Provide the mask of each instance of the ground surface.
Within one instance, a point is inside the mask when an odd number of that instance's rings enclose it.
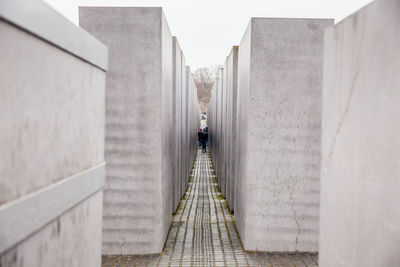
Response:
[[[262,253],[244,252],[234,222],[225,200],[221,195],[217,185],[209,153],[202,153],[199,149],[186,194],[182,200],[173,221],[163,253],[159,255],[135,256],[123,256],[117,255],[103,256],[103,267],[120,266],[233,266],[267,266],[271,267],[302,266],[317,266],[317,254],[303,253]]]

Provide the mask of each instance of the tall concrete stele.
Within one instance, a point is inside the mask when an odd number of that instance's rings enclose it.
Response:
[[[110,65],[107,75],[106,94],[106,127],[105,158],[107,163],[103,223],[103,254],[146,254],[161,253],[171,224],[172,215],[177,209],[179,202],[185,191],[196,150],[196,135],[200,120],[200,112],[197,100],[197,93],[190,70],[185,64],[184,56],[175,37],[173,38],[161,8],[125,7],[81,7],[80,12],[80,25],[102,41],[109,47]]]
[[[234,213],[235,221],[245,249],[263,251],[303,251],[318,252],[320,163],[321,105],[323,55],[323,34],[326,27],[333,24],[333,19],[285,19],[253,18],[250,23],[238,48],[233,48],[218,76],[207,113],[208,116],[213,159],[218,181],[222,191]]]
[[[337,267],[352,266],[373,267],[380,266],[385,267],[400,266],[400,118],[400,33],[400,0],[378,0],[326,31],[325,36],[323,103],[321,194],[320,249],[320,267]]]
[[[101,43],[85,31],[79,28],[41,1],[1,0],[0,5],[0,184],[0,266],[11,267],[33,267],[75,266],[96,267],[101,266],[101,241],[104,171],[104,123],[105,71],[107,67],[107,47]]]

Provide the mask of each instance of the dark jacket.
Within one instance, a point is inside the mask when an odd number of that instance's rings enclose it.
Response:
[[[199,131],[198,134],[198,141],[201,141],[199,142],[203,141],[204,137],[204,133],[201,131]]]

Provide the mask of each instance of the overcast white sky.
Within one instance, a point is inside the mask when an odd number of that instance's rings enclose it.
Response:
[[[223,63],[232,46],[239,44],[251,17],[330,18],[334,18],[336,23],[371,2],[371,0],[44,0],[77,25],[78,23],[78,6],[162,6],[173,35],[177,36],[185,55],[187,64],[191,66],[193,70],[199,67]]]

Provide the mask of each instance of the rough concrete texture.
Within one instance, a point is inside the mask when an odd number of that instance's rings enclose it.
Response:
[[[186,79],[187,81],[186,72],[186,60],[182,52],[181,59],[181,114],[180,121],[181,125],[180,144],[181,142],[180,158],[181,162],[180,175],[182,181],[181,188],[181,194],[182,192],[181,198],[186,190],[187,180],[188,178],[185,174],[187,164],[188,164],[186,155],[187,147],[185,139],[186,135],[187,123],[186,119],[188,115],[187,114],[187,102],[186,98],[187,84]]]
[[[181,62],[181,117],[180,115],[181,121],[181,133],[180,137],[181,149],[180,158],[181,162],[180,175],[182,183],[181,184],[181,197],[183,196],[186,190],[187,184],[189,177],[185,175],[185,171],[188,163],[186,160],[187,142],[186,144],[185,140],[187,125],[186,118],[188,117],[187,112],[187,102],[186,98],[187,84],[186,79],[187,81],[186,68],[187,68],[186,64],[186,60],[184,55],[182,51]]]
[[[0,20],[0,30],[4,39],[0,44],[2,50],[1,54],[0,93],[0,130],[1,134],[0,145],[1,154],[0,169],[1,173],[0,184],[0,205],[11,201],[103,162],[104,136],[104,91],[105,75],[103,71],[17,28]]]
[[[232,212],[234,209],[234,199],[235,177],[235,172],[234,168],[235,164],[235,153],[236,145],[232,145],[236,143],[236,112],[237,88],[238,46],[234,46],[231,51],[227,58],[225,63],[226,75],[226,109],[227,107],[226,116],[226,143],[225,147],[226,163],[226,197],[228,204]]]
[[[246,173],[244,168],[246,167],[244,163],[247,156],[247,151],[246,146],[248,141],[247,137],[247,119],[248,93],[250,70],[249,64],[251,56],[251,23],[250,23],[243,37],[239,47],[238,58],[238,81],[237,104],[237,113],[233,116],[236,116],[236,129],[237,139],[235,144],[233,144],[236,148],[236,153],[235,157],[236,161],[235,170],[235,196],[234,217],[237,228],[242,240],[246,239],[246,230],[245,226],[247,198],[247,185],[243,177]],[[244,249],[248,249],[247,244]]]
[[[222,192],[231,205],[233,194],[235,219],[245,250],[272,251],[306,251],[313,252],[318,250],[320,147],[321,96],[322,80],[323,31],[334,20],[306,19],[283,19],[253,18],[243,38],[238,50],[237,91],[235,95],[233,70],[235,65],[232,52],[228,58],[220,76],[212,102],[216,102],[216,119],[212,111],[210,130],[212,134],[212,142],[217,151],[215,156],[217,176]],[[235,190],[230,189],[234,180]],[[234,157],[234,169],[230,168]],[[232,132],[237,136],[233,140]]]
[[[172,217],[172,191],[171,184],[173,184],[173,172],[176,162],[173,158],[171,161],[171,141],[174,137],[174,130],[171,124],[167,123],[172,121],[171,117],[175,117],[172,113],[174,103],[172,91],[172,79],[173,81],[172,73],[172,51],[173,47],[172,36],[164,14],[161,8],[158,8],[161,18],[160,25],[161,23],[161,60],[162,58],[161,67],[162,76],[161,85],[161,93],[160,95],[162,98],[160,110],[161,116],[161,121],[158,122],[162,128],[161,133],[159,137],[162,141],[162,157],[160,162],[162,166],[162,171],[159,175],[161,179],[161,187],[159,192],[161,193],[161,228],[159,234],[154,237],[153,243],[157,243],[158,249],[161,252],[166,241],[169,229],[171,225]]]
[[[268,251],[318,251],[320,148],[321,94],[322,83],[323,32],[326,27],[332,24],[334,20],[304,19],[252,19],[249,28],[251,40],[243,48],[239,46],[239,76],[238,80],[240,95],[238,101],[241,108],[238,128],[247,130],[239,136],[247,140],[242,146],[244,152],[241,164],[242,171],[240,179],[245,186],[242,190],[244,205],[244,222],[244,237],[243,241],[246,249]],[[245,61],[246,56],[251,60]],[[244,59],[240,56],[244,52]]]
[[[239,69],[238,88],[240,95],[238,102],[241,108],[238,128],[247,130],[238,136],[247,140],[242,146],[241,179],[244,208],[239,216],[244,216],[243,225],[240,230],[245,233],[243,240],[245,248],[249,250],[274,251],[318,251],[318,243],[320,164],[321,94],[322,82],[323,42],[323,30],[334,22],[332,20],[310,19],[252,19],[249,28],[250,33],[245,37],[251,37],[250,41],[244,39],[245,47],[239,47]]]
[[[101,266],[101,238],[103,199],[103,192],[99,191],[86,200],[82,202],[31,236],[25,241],[19,244],[2,255],[0,255],[0,266],[9,267],[25,267],[38,266],[42,267],[67,266],[81,267],[82,266],[89,266],[96,267]]]
[[[400,266],[399,248],[400,244],[400,211],[399,207],[400,171],[400,122],[398,118],[400,98],[400,55],[398,47],[400,40],[398,32],[400,25],[400,2],[396,0],[378,0],[326,31],[325,38],[322,137],[320,249],[320,266],[324,267],[361,266],[365,267],[380,266]]]
[[[107,164],[104,203],[103,242],[103,254],[141,254],[161,252],[171,219],[172,192],[171,183],[171,164],[168,156],[170,133],[168,127],[170,123],[169,115],[172,102],[172,37],[166,24],[161,8],[81,7],[80,12],[80,25],[105,43],[109,48],[110,61],[106,94],[106,144],[105,157]]]
[[[190,161],[188,165],[189,167],[188,172],[186,176],[187,177],[186,186],[189,181],[189,179],[196,156],[198,143],[197,138],[197,133],[200,128],[200,116],[201,112],[200,107],[197,96],[197,90],[196,85],[194,81],[193,75],[190,71],[190,85],[189,89],[190,95],[190,105],[189,114],[190,118],[189,135],[189,145],[188,149],[189,153],[189,159]]]
[[[221,165],[220,150],[220,141],[221,125],[220,127],[221,121],[221,97],[220,99],[221,91],[221,69],[219,69],[216,74],[216,78],[211,94],[210,102],[207,109],[207,124],[209,127],[209,144],[211,151],[211,156],[214,164],[213,165],[216,174],[218,173],[217,181],[220,188],[222,188],[219,165]]]
[[[175,212],[179,204],[182,194],[181,158],[182,142],[182,135],[181,131],[182,123],[181,113],[182,99],[182,52],[180,48],[179,43],[176,37],[173,37],[173,49],[172,47],[173,55],[172,67],[173,73],[173,86],[172,90],[173,93],[172,98],[173,100],[171,122],[172,128],[174,132],[171,141],[172,146],[171,151],[171,160],[175,161],[174,167],[172,175],[173,179],[172,188],[173,197],[172,204],[172,212]]]
[[[181,87],[191,85],[182,79],[187,76],[183,56],[177,41],[173,39],[161,8],[92,7],[80,9],[80,24],[110,47],[110,63],[107,81],[106,104],[106,150],[105,155],[107,164],[103,232],[103,254],[145,254],[158,253],[162,251],[174,212],[186,186],[190,168],[194,158],[192,129],[189,119],[193,116],[190,112],[191,88]],[[181,155],[180,164],[178,159]]]
[[[0,30],[2,38],[0,45],[0,152],[0,211],[12,207],[11,201],[18,201],[30,193],[35,193],[44,188],[51,190],[53,184],[87,169],[104,162],[104,111],[105,73],[101,68],[89,63],[66,51],[44,40],[42,36],[33,35],[0,19]],[[99,266],[101,262],[101,239],[102,189],[69,210],[46,226],[5,252],[0,257],[0,266],[38,266],[47,267],[59,265],[64,266]],[[76,45],[84,45],[79,38],[70,41]],[[48,18],[41,16],[34,19],[44,22]],[[40,216],[47,211],[38,210],[36,214]],[[22,220],[31,220],[34,218],[26,218],[21,214]]]
[[[225,156],[226,132],[226,88],[226,70],[223,66],[220,70],[220,91],[219,89],[220,95],[220,120],[221,124],[220,125],[219,138],[218,142],[219,144],[219,148],[217,152],[220,159],[220,162],[217,168],[217,175],[222,194],[226,197],[226,168],[227,160]]]
[[[213,89],[213,95],[207,111],[208,124],[210,125],[210,146],[212,149],[212,157],[216,165],[217,180],[221,189],[222,193],[226,198],[232,212],[234,208],[235,160],[235,151],[236,147],[234,146],[236,138],[236,111],[237,87],[238,47],[234,46],[227,58],[223,68],[218,73],[218,78]],[[222,127],[217,127],[216,123],[220,123]],[[217,114],[222,117],[216,119]]]
[[[189,67],[185,65],[183,70],[184,76],[183,84],[184,82],[184,84],[182,92],[182,134],[181,138],[182,144],[182,151],[181,155],[182,159],[182,167],[181,171],[182,175],[181,175],[185,182],[188,178],[188,174],[187,176],[189,165],[188,167],[189,161],[188,157],[189,153],[187,149],[189,145],[188,144],[188,138],[189,140],[188,133],[189,126],[188,122],[189,112],[188,98],[190,81],[189,79],[190,69]]]
[[[214,145],[215,149],[214,153],[216,174],[218,174],[217,179],[220,188],[223,195],[225,195],[224,190],[224,179],[222,171],[222,167],[224,164],[224,159],[222,155],[223,150],[222,146],[223,142],[222,140],[223,124],[223,89],[224,91],[223,84],[223,68],[220,68],[217,73],[217,76],[215,84],[216,104],[215,102],[216,110],[216,121],[215,132]]]
[[[185,183],[185,188],[189,180],[190,175],[191,171],[195,158],[197,150],[197,143],[198,145],[197,137],[197,133],[200,127],[200,115],[201,113],[199,103],[198,105],[197,91],[191,70],[189,66],[186,66],[186,99],[187,104],[186,109],[187,118],[186,119],[187,123],[187,127],[185,131],[185,143],[184,147],[186,147],[185,152],[186,154],[185,159],[187,162],[185,165],[186,167],[184,171]]]

